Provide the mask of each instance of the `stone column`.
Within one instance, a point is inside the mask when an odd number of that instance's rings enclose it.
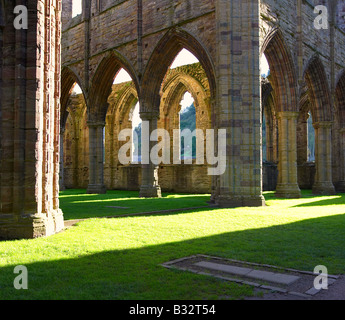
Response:
[[[276,192],[276,196],[284,198],[298,198],[302,195],[298,185],[297,174],[297,139],[296,135],[298,112],[278,112],[279,140],[278,144],[279,152],[278,175],[278,182]]]
[[[142,184],[140,190],[140,197],[149,198],[161,198],[161,189],[159,185],[158,178],[158,166],[153,163],[150,154],[152,148],[157,142],[151,141],[151,135],[153,131],[157,129],[158,115],[153,113],[145,113],[141,112],[140,116],[143,122],[142,127],[142,141],[141,145],[142,157],[141,159],[142,163]]]
[[[61,37],[61,0],[51,1],[39,1],[26,1],[28,12],[28,21],[29,29],[17,29],[13,27],[15,1],[6,1],[5,12],[7,23],[4,27],[2,38],[3,48],[1,63],[0,100],[1,109],[0,116],[1,146],[0,187],[0,239],[34,238],[51,235],[62,230],[64,226],[63,214],[59,207],[59,153],[60,103]]]
[[[305,112],[303,113],[301,112],[298,117],[297,124],[297,163],[298,165],[302,165],[308,162],[308,122],[309,114]]]
[[[340,147],[341,153],[339,159],[341,163],[340,168],[340,173],[341,175],[340,180],[337,185],[337,191],[340,192],[345,193],[345,128],[343,128],[339,130],[340,140]]]
[[[262,123],[261,100],[260,53],[260,11],[259,7],[260,1],[256,0],[244,0],[238,1],[216,0],[217,70],[217,106],[216,111],[219,118],[218,129],[226,129],[227,149],[225,150],[227,163],[225,173],[219,176],[218,191],[212,192],[217,196],[216,203],[221,207],[263,206],[265,202],[262,192]]]
[[[88,194],[105,194],[107,190],[104,184],[104,147],[103,130],[105,126],[105,122],[88,122],[89,132],[89,183],[87,191]]]
[[[331,195],[335,194],[335,188],[332,181],[332,122],[326,121],[322,122],[314,123],[315,133],[315,157],[316,169],[315,182],[313,188],[313,193],[316,194],[327,195]]]
[[[273,162],[274,146],[274,142],[273,138],[274,134],[273,130],[273,126],[266,118],[266,161],[269,162]]]
[[[65,129],[61,127],[60,132],[60,145],[59,166],[59,185],[60,191],[63,190],[65,190],[64,179],[64,146],[63,142]]]
[[[218,134],[219,122],[220,118],[216,116],[217,104],[215,98],[210,101],[212,113],[211,120],[211,127],[216,131],[215,134],[215,145],[216,151],[218,148]],[[209,203],[212,205],[218,204],[217,203],[220,193],[220,177],[218,176],[212,176],[211,183],[211,195]]]

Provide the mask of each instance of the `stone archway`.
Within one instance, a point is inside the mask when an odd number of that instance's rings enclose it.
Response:
[[[279,157],[278,166],[278,181],[276,195],[280,197],[297,198],[301,196],[301,192],[298,185],[297,174],[297,139],[296,135],[298,111],[297,94],[297,79],[294,64],[289,51],[286,45],[281,31],[275,29],[266,37],[261,50],[265,55],[271,70],[270,81],[274,91],[276,113],[277,113],[279,137],[278,146]]]
[[[263,157],[263,191],[275,191],[277,186],[277,181],[278,173],[277,166],[279,157],[278,150],[278,119],[277,119],[275,95],[271,84],[268,79],[262,79],[262,111],[263,123],[265,119],[266,131],[265,138],[263,135],[263,139],[266,138],[265,151],[263,147],[263,154],[266,153],[266,158]]]
[[[212,61],[206,49],[196,38],[186,31],[180,28],[173,28],[166,33],[159,41],[152,54],[143,75],[141,86],[142,95],[141,96],[141,107],[140,114],[143,120],[148,122],[150,127],[150,132],[153,132],[157,127],[160,115],[161,93],[162,84],[165,80],[167,76],[169,67],[173,62],[175,58],[182,49],[186,49],[194,55],[199,61],[205,71],[209,82],[211,99],[215,99],[216,94],[215,73]],[[160,187],[158,181],[158,168],[148,159],[150,164],[143,166],[141,196],[145,197],[160,196]]]
[[[139,190],[139,184],[140,178],[139,173],[140,171],[138,166],[130,164],[124,165],[119,162],[118,156],[120,148],[127,142],[118,140],[120,132],[125,129],[133,130],[132,121],[133,112],[135,107],[138,102],[138,95],[135,86],[133,82],[127,82],[113,85],[113,90],[108,100],[109,106],[106,119],[105,136],[105,183],[110,189]]]
[[[315,179],[313,187],[313,193],[320,194],[331,195],[335,193],[335,189],[332,180],[332,130],[333,120],[331,95],[326,74],[321,60],[318,56],[314,56],[307,65],[304,75],[305,81],[308,87],[308,93],[311,113],[314,121],[313,125],[315,130],[315,160],[316,170]]]
[[[206,74],[200,63],[196,63],[169,70],[162,84],[161,93],[160,118],[158,125],[159,128],[164,128],[169,133],[170,139],[170,165],[160,165],[159,174],[160,184],[163,190],[167,190],[175,192],[210,193],[212,188],[212,179],[207,173],[208,166],[204,154],[197,159],[189,159],[188,165],[180,158],[181,154],[180,146],[181,138],[180,118],[181,104],[184,95],[188,92],[192,98],[195,111],[195,129],[198,129],[206,138],[206,130],[212,129],[210,98],[210,89]]]
[[[89,135],[90,149],[95,150],[94,154],[90,156],[89,173],[89,184],[87,192],[90,193],[106,193],[106,187],[104,183],[104,148],[103,133],[105,126],[106,117],[109,105],[108,103],[108,99],[111,94],[114,80],[117,74],[122,68],[126,70],[131,77],[137,90],[139,97],[140,95],[138,79],[135,71],[128,61],[119,53],[115,51],[113,51],[105,57],[104,57],[98,66],[91,82],[91,85],[87,100]]]

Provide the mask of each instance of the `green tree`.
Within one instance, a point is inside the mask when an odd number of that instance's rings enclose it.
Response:
[[[186,129],[189,129],[192,133],[195,131],[196,127],[196,112],[195,108],[194,103],[188,107],[180,113],[180,128],[181,132]],[[196,157],[196,137],[192,137],[192,145],[185,145],[184,141],[184,137],[181,137],[181,159],[193,158],[194,160]]]

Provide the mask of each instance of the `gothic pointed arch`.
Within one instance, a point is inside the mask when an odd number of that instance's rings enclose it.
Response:
[[[138,95],[134,85],[132,84],[125,84],[123,89],[116,93],[117,97],[115,101],[112,105],[111,110],[107,111],[114,115],[114,120],[116,120],[117,119],[121,124],[127,116],[133,112],[132,108],[133,109],[138,101]]]
[[[308,94],[311,105],[311,113],[314,120],[317,123],[321,121],[333,121],[332,110],[332,102],[330,90],[326,73],[324,66],[322,61],[318,55],[314,55],[310,60],[307,65],[304,72],[304,78],[308,87]]]
[[[166,33],[161,39],[154,50],[146,67],[143,75],[142,84],[142,96],[144,102],[151,105],[142,105],[141,107],[143,112],[153,111],[158,112],[160,103],[160,94],[161,86],[167,74],[167,72],[174,59],[182,49],[186,49],[189,51],[198,59],[205,71],[209,82],[211,97],[215,98],[216,90],[215,68],[209,53],[199,40],[190,33],[180,28],[173,28]]]
[[[117,51],[113,51],[102,59],[96,70],[91,82],[90,90],[88,96],[88,102],[89,120],[105,121],[105,119],[108,109],[108,99],[112,91],[114,79],[120,70],[123,69],[130,75],[139,95],[139,84],[137,75],[134,69],[127,59],[118,52]]]
[[[164,114],[168,114],[171,106],[178,104],[181,100],[185,92],[189,92],[192,96],[195,103],[195,107],[197,107],[201,104],[205,104],[205,101],[209,99],[209,94],[197,79],[187,74],[183,74],[177,73],[168,78],[163,84],[162,89],[165,99],[166,100],[162,102],[162,106]],[[207,110],[210,117],[211,116],[210,111],[211,110]]]
[[[61,76],[61,100],[60,123],[61,128],[64,128],[68,114],[68,109],[67,111],[70,96],[75,84],[77,83],[81,89],[85,100],[86,101],[85,89],[84,88],[81,80],[77,74],[73,69],[69,67],[66,67],[62,69]]]
[[[261,48],[261,54],[265,54],[270,67],[270,81],[275,92],[275,95],[277,99],[277,111],[289,111],[296,112],[298,111],[297,86],[297,78],[294,64],[291,53],[284,39],[282,32],[278,29],[273,29],[267,36]]]

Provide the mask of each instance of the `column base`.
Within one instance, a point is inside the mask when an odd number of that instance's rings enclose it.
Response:
[[[333,183],[329,182],[317,182],[313,185],[312,192],[313,194],[318,195],[335,195],[336,193]]]
[[[298,185],[299,184],[278,184],[276,190],[276,197],[280,198],[295,199],[301,198],[301,191]]]
[[[105,185],[88,185],[87,192],[87,194],[105,194],[107,193],[107,189]]]
[[[219,196],[218,192],[214,191],[211,193],[210,201],[209,199],[208,203],[211,204],[216,204],[217,202],[217,198],[218,200]]]
[[[15,214],[0,215],[0,239],[5,240],[32,239],[40,237],[44,237],[53,235],[64,230],[64,220],[62,211],[59,209],[53,211],[46,214],[47,213],[37,214],[22,214],[18,219]]]
[[[266,205],[265,202],[265,198],[262,196],[252,196],[254,197],[248,196],[249,197],[241,196],[228,196],[230,197],[224,196],[219,196],[215,201],[216,205],[220,207],[221,208],[227,208],[248,207],[262,207]]]
[[[162,197],[161,190],[160,186],[141,186],[139,196],[141,198],[160,198]]]

